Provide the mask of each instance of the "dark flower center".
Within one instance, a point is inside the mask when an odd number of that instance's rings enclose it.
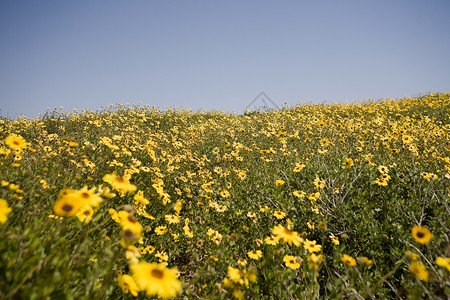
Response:
[[[86,199],[89,198],[90,195],[88,194],[90,193],[84,192],[80,194],[82,195],[81,196]]]
[[[135,220],[137,219],[134,219],[130,214],[127,218],[129,222],[134,223],[138,222]]]
[[[291,236],[293,235],[293,231],[286,228],[285,227],[284,232],[285,234]]]
[[[422,232],[418,232],[417,235],[418,238],[423,238],[424,237],[424,233]]]
[[[164,272],[158,269],[152,269],[151,271],[151,275],[156,278],[161,279],[164,277]]]
[[[73,208],[73,206],[67,204],[63,206],[62,209],[62,210],[66,212],[70,212]]]

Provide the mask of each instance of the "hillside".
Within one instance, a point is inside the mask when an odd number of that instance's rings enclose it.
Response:
[[[112,106],[96,112],[86,111],[70,113],[50,112],[37,119],[0,120],[0,281],[0,299],[129,299],[140,296],[216,299],[237,298],[348,299],[446,298],[450,293],[449,191],[450,170],[450,94],[436,93],[421,97],[347,104],[300,105],[267,112],[248,112],[242,115],[211,111],[169,110],[162,111],[146,106]]]

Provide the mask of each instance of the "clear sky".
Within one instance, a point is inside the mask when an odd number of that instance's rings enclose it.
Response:
[[[278,105],[304,103],[358,101],[370,98],[399,98],[431,92],[450,92],[450,0],[398,0],[364,1],[330,0],[304,1],[188,0],[128,1],[104,0],[49,1],[45,0],[0,0],[0,115],[14,118],[23,115],[32,117],[45,112],[46,108],[63,106],[65,111],[90,107],[94,110],[121,102],[138,102],[163,109],[170,107],[232,111],[240,113],[263,91]]]

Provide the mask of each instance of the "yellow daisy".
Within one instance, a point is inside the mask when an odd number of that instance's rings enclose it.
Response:
[[[306,239],[303,244],[304,248],[310,253],[318,252],[321,251],[322,247],[322,246],[318,244],[317,245],[315,240],[311,241],[307,239]]]
[[[22,136],[14,134],[11,134],[5,138],[5,144],[14,150],[18,150],[21,151],[21,150],[26,148],[26,141]]]
[[[344,254],[341,258],[342,262],[348,266],[356,266],[356,260],[352,257],[346,254]]]
[[[281,180],[276,180],[275,183],[276,186],[281,186],[285,184],[285,181]]]
[[[180,216],[176,215],[165,215],[165,220],[170,224],[176,224],[180,222]]]
[[[445,267],[449,272],[450,270],[450,258],[441,257],[437,257],[435,261],[435,262],[438,266]]]
[[[268,237],[267,236],[264,240],[266,244],[271,245],[277,245],[279,240],[279,238],[272,236]]]
[[[139,289],[137,285],[132,276],[124,274],[125,275],[119,274],[117,278],[117,281],[119,286],[122,290],[124,294],[130,293],[135,297],[138,295]]]
[[[305,164],[301,163],[296,163],[296,165],[293,170],[293,172],[300,172],[305,166]]]
[[[297,232],[284,227],[281,225],[277,225],[272,229],[272,233],[279,239],[283,239],[284,242],[289,244],[290,245],[294,244],[294,245],[298,247],[301,243],[305,242],[303,240]]]
[[[114,174],[107,174],[103,177],[103,181],[107,182],[108,183],[115,189],[123,193],[131,193],[135,191],[136,191],[137,187],[129,182],[129,177],[131,176],[122,177],[117,175],[113,173]]]
[[[293,195],[299,198],[304,198],[306,194],[304,191],[295,191],[294,190]]]
[[[286,266],[290,268],[295,270],[296,269],[300,268],[302,261],[302,259],[296,256],[289,255],[285,255],[287,256],[284,256],[283,261],[285,262]]]
[[[283,219],[286,215],[286,213],[280,211],[276,211],[273,213],[273,217],[274,216],[278,219]]]
[[[68,217],[73,216],[78,212],[81,207],[85,205],[85,202],[78,191],[73,190],[69,189],[66,189],[60,192],[60,197],[54,205],[54,210],[57,215],[64,217]]]
[[[7,216],[11,211],[12,210],[8,205],[7,201],[3,199],[0,199],[0,223],[5,223],[7,219]]]
[[[262,257],[262,251],[260,250],[255,250],[247,252],[247,255],[252,259],[257,260]]]
[[[181,289],[181,284],[177,277],[177,269],[166,269],[164,264],[150,263],[144,261],[131,265],[130,268],[133,274],[133,277],[140,289],[145,290],[148,296],[158,296],[165,299],[173,297],[177,295]]]
[[[429,277],[429,274],[424,265],[417,261],[413,261],[410,265],[409,269],[412,274],[417,278],[423,281],[428,281]]]
[[[416,242],[423,244],[429,243],[433,237],[433,235],[429,230],[428,228],[420,226],[414,226],[412,229],[412,235]]]

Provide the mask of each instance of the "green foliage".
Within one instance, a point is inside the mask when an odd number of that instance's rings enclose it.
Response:
[[[118,105],[96,112],[60,113],[56,110],[36,119],[0,119],[0,199],[0,218],[5,215],[5,222],[0,225],[0,299],[131,299],[133,287],[120,286],[120,274],[138,275],[131,272],[130,266],[140,261],[156,262],[178,270],[182,289],[177,297],[211,299],[239,298],[258,299],[270,298],[341,299],[445,298],[450,292],[449,198],[450,162],[450,94],[436,94],[415,98],[372,101],[357,104],[303,105],[267,112],[247,112],[243,115],[170,109],[161,111],[148,107]],[[80,209],[75,216],[59,217],[63,210],[56,208],[67,191],[76,195],[100,196],[103,201],[97,206],[90,204],[91,213]],[[124,234],[127,221],[119,218],[121,213],[143,226],[135,231],[136,239],[127,240]],[[114,174],[136,191],[126,192],[105,177]],[[431,231],[430,241],[425,242],[411,231],[413,227]],[[293,269],[282,259],[293,255],[301,265]],[[283,238],[296,236],[303,241],[299,245],[284,243]],[[260,249],[263,255],[255,260],[248,253]],[[277,243],[273,246],[265,239],[273,235]],[[356,260],[344,261],[345,254]],[[147,200],[139,204],[138,195]],[[279,224],[285,230],[275,231]],[[139,296],[146,295],[141,287]]]

